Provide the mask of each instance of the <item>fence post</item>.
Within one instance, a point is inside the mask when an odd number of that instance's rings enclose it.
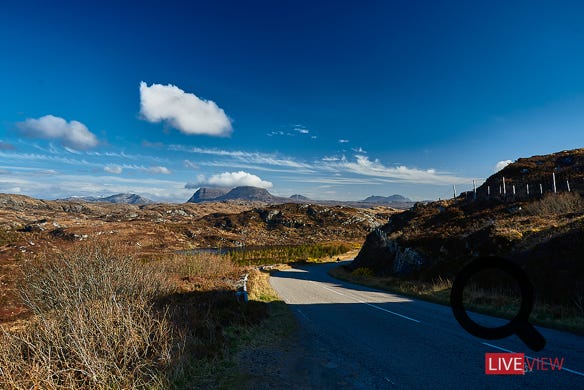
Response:
[[[502,181],[503,195],[506,195],[506,188],[505,183],[505,179],[503,176]]]
[[[572,192],[570,190],[570,187],[569,180],[566,180],[567,186],[567,187],[568,192]]]
[[[543,195],[543,188],[541,182],[539,185],[540,191],[540,195]]]
[[[491,185],[487,186],[488,197],[490,197],[491,193],[490,186]]]
[[[516,191],[514,183],[512,186],[513,195],[515,196],[516,195]]]
[[[527,196],[529,196],[529,185],[527,182],[526,187]]]
[[[555,172],[552,172],[553,180],[553,188],[554,194],[557,193],[556,183]]]

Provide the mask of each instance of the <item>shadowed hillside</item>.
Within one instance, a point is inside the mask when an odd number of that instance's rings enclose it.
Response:
[[[359,254],[349,268],[367,268],[379,275],[396,275],[403,278],[430,281],[440,277],[452,278],[467,261],[478,256],[495,255],[507,257],[519,263],[527,272],[542,300],[564,303],[573,303],[584,296],[584,254],[584,201],[581,195],[584,190],[584,148],[549,155],[520,159],[488,179],[477,191],[477,199],[470,193],[464,194],[456,199],[417,205],[410,210],[392,216],[387,224],[369,234]],[[504,177],[506,185],[506,194],[498,193]],[[552,172],[555,172],[557,193],[553,193]],[[536,191],[526,192],[527,184]],[[512,194],[512,185],[516,186],[516,195]],[[538,189],[542,182],[543,194]],[[486,191],[491,186],[491,196]],[[566,181],[570,182],[570,193]]]

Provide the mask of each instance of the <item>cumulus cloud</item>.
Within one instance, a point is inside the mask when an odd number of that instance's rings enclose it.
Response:
[[[504,168],[508,165],[512,163],[512,161],[510,160],[502,160],[504,161],[500,161],[495,165],[494,170],[495,173],[498,172]]]
[[[122,167],[115,165],[109,165],[104,167],[104,171],[114,174],[121,174],[123,170]]]
[[[62,118],[51,115],[47,115],[37,119],[30,118],[18,123],[17,126],[22,134],[27,137],[54,140],[58,140],[64,147],[76,150],[82,150],[91,148],[98,145],[98,139],[83,123],[73,120],[69,122]]]
[[[170,174],[171,172],[169,169],[163,166],[151,166],[153,167],[145,168],[144,167],[144,171],[155,174]]]
[[[226,172],[214,175],[208,178],[202,175],[198,175],[196,183],[188,183],[186,188],[192,188],[204,185],[223,187],[252,186],[268,189],[274,185],[271,182],[263,180],[258,176],[242,171],[236,172]]]
[[[155,123],[163,121],[185,134],[192,135],[229,136],[232,131],[231,122],[223,110],[214,101],[202,99],[191,93],[186,92],[174,85],[153,84],[149,87],[143,80],[140,84],[140,96],[141,108],[140,113],[145,120]]]

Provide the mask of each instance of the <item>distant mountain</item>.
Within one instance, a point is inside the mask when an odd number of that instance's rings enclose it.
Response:
[[[363,202],[370,203],[382,203],[380,204],[389,203],[403,203],[412,202],[411,200],[403,196],[396,194],[393,195],[384,197],[385,196],[370,196],[367,198],[363,200]]]
[[[226,194],[231,190],[227,188],[211,187],[200,187],[186,203],[197,203],[214,200],[217,198]]]
[[[105,197],[95,197],[91,196],[81,197],[72,197],[60,200],[69,201],[75,201],[96,202],[117,203],[137,205],[152,204],[156,202],[136,194],[131,194],[121,193]]]
[[[311,200],[303,195],[295,194],[291,196],[290,195],[290,199],[297,201],[306,201]]]
[[[215,199],[220,201],[227,200],[244,200],[253,201],[270,202],[281,201],[281,198],[276,197],[269,193],[266,189],[250,186],[240,186],[233,189],[226,194],[219,197]]]
[[[363,203],[367,203],[367,208],[373,204],[382,205],[388,205],[392,207],[402,208],[405,206],[410,207],[411,200],[400,195],[394,195],[386,197],[380,196],[372,196],[362,201],[312,200],[300,194],[296,194],[289,197],[280,197],[270,194],[266,189],[250,186],[240,186],[229,190],[224,188],[202,187],[194,193],[187,203],[193,203],[229,201],[235,200],[246,201],[255,201],[273,204],[294,203],[310,203],[326,205],[344,205],[352,207],[363,207]]]
[[[197,203],[211,201],[225,201],[234,200],[257,201],[269,203],[276,203],[274,202],[282,203],[285,199],[274,196],[265,189],[251,186],[241,186],[228,190],[221,188],[201,188],[186,202]]]

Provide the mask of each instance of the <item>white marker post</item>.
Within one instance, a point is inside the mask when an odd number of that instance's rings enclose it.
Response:
[[[529,195],[529,184],[526,184],[526,190],[528,197]]]
[[[553,189],[554,193],[557,193],[556,183],[555,172],[552,172],[553,180]]]
[[[572,192],[570,190],[570,187],[569,180],[566,180],[567,186],[567,187],[568,192]]]
[[[515,196],[516,195],[516,191],[514,183],[512,186],[513,195]]]
[[[453,186],[453,190],[454,198],[456,198],[456,188],[454,184]]]
[[[506,195],[506,190],[505,179],[503,176],[502,181],[503,195]]]
[[[541,182],[539,185],[540,191],[540,195],[543,195],[543,188]]]
[[[477,197],[476,186],[475,180],[473,178],[473,185],[474,199],[475,201]]]

